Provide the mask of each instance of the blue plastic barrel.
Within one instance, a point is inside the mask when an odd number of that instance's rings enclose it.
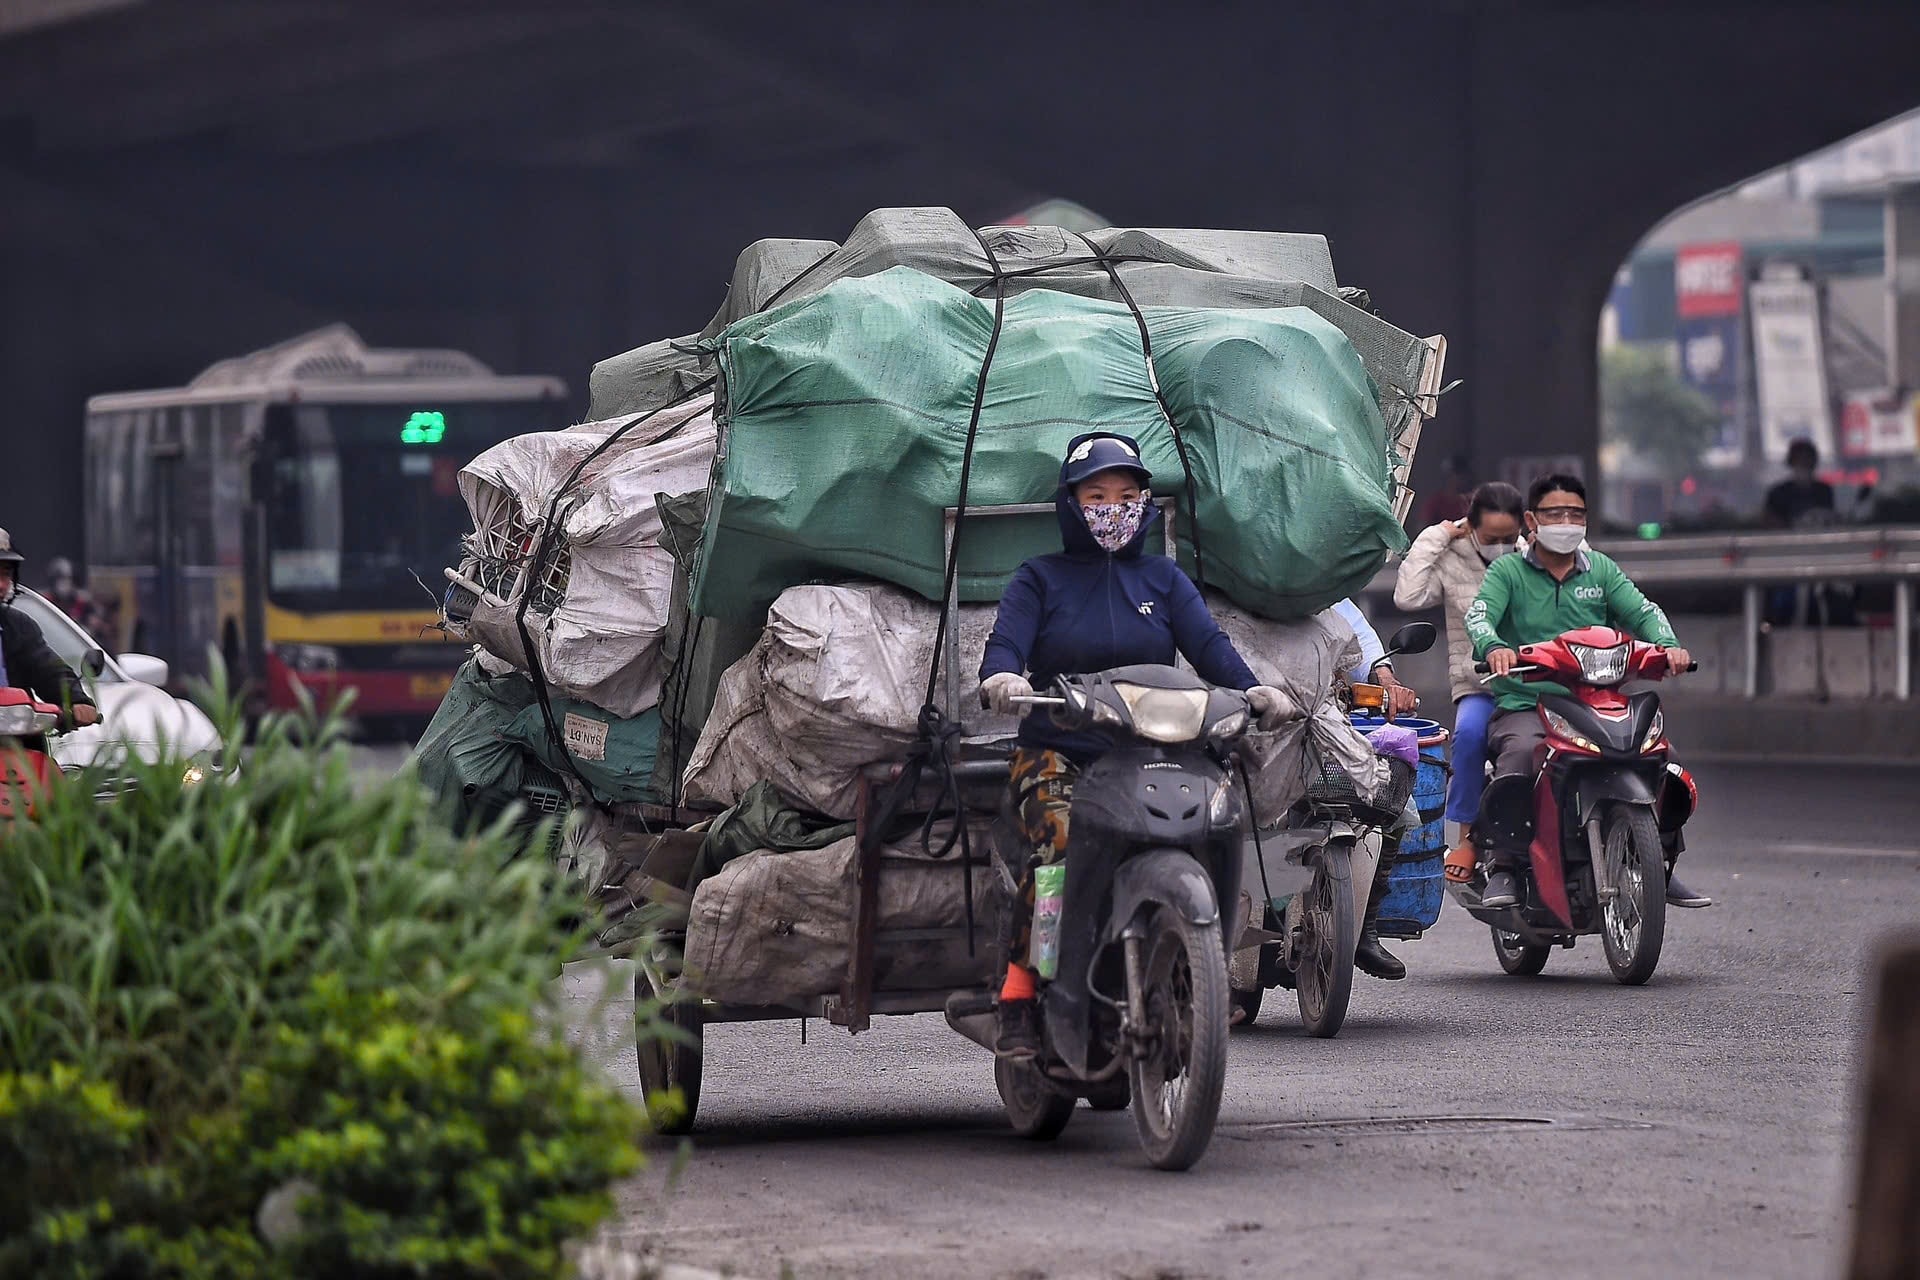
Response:
[[[1414,730],[1419,736],[1421,763],[1415,778],[1414,801],[1420,812],[1420,823],[1402,840],[1398,862],[1390,874],[1389,889],[1378,916],[1378,930],[1384,937],[1416,938],[1437,921],[1444,895],[1444,805],[1450,773],[1447,766],[1450,732],[1432,720],[1402,717],[1392,723]],[[1363,733],[1386,724],[1384,719],[1353,713],[1352,724]]]

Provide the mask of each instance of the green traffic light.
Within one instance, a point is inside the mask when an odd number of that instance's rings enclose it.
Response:
[[[412,445],[441,443],[445,432],[444,414],[436,411],[418,411],[413,413],[403,428],[400,437],[403,443]]]

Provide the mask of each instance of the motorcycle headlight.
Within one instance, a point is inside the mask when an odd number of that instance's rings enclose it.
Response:
[[[1573,725],[1563,715],[1543,708],[1544,717],[1553,733],[1570,742],[1578,748],[1598,755],[1601,749],[1587,737],[1577,731]]]
[[[1210,739],[1217,740],[1235,738],[1245,732],[1250,722],[1250,713],[1243,709],[1231,713],[1217,720],[1208,727],[1207,735]]]
[[[1642,754],[1651,751],[1664,735],[1664,716],[1663,711],[1656,711],[1650,726],[1649,731],[1641,745],[1640,750]]]
[[[41,732],[39,717],[31,705],[11,705],[0,708],[0,735],[13,736],[24,736]]]
[[[307,674],[329,673],[339,670],[340,656],[338,649],[331,646],[300,643],[287,643],[274,646],[274,652],[284,664],[296,673]]]
[[[208,767],[197,761],[188,764],[183,772],[181,781],[183,789],[193,788],[204,782],[209,775]]]
[[[1569,648],[1579,662],[1584,681],[1595,686],[1608,686],[1620,683],[1625,678],[1629,654],[1629,646],[1625,644],[1603,648],[1571,643]]]
[[[1128,707],[1136,734],[1149,740],[1171,744],[1190,742],[1200,737],[1205,727],[1205,718],[1209,697],[1208,690],[1166,690],[1116,681],[1112,686]]]

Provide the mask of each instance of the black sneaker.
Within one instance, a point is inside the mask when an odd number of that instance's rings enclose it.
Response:
[[[1039,1056],[1041,1043],[1039,1015],[1036,998],[1001,1000],[998,1006],[998,1033],[995,1045],[995,1055],[1015,1061],[1031,1061]]]
[[[1710,907],[1714,902],[1710,896],[1691,890],[1670,874],[1667,878],[1665,897],[1667,904],[1678,908],[1695,909]]]
[[[1481,897],[1481,906],[1491,908],[1515,907],[1519,901],[1519,886],[1517,876],[1510,871],[1498,870],[1489,875],[1485,890]]]

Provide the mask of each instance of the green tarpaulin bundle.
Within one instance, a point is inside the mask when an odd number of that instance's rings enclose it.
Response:
[[[448,803],[459,828],[493,820],[521,795],[528,782],[558,787],[560,778],[577,774],[600,802],[654,802],[653,776],[660,733],[658,709],[623,719],[587,702],[556,695],[550,698],[552,713],[564,739],[565,751],[555,748],[531,681],[519,672],[491,675],[472,657],[458,670],[445,699],[414,751],[422,781]]]
[[[1406,540],[1394,513],[1391,447],[1373,381],[1343,331],[1307,308],[1145,307],[1142,313],[1171,424],[1157,401],[1135,314],[1123,304],[1035,289],[1007,300],[982,402],[968,502],[973,507],[1049,501],[1067,440],[1087,430],[1115,430],[1139,439],[1158,494],[1176,496],[1182,563],[1247,609],[1272,618],[1304,617],[1359,589]],[[757,620],[785,586],[828,578],[872,577],[939,599],[946,545],[945,510],[955,505],[972,403],[994,329],[994,303],[909,268],[857,278],[737,322],[712,342],[721,376],[721,434],[692,603],[694,614]],[[1022,559],[1059,548],[1057,526],[1050,514],[970,522],[963,544],[958,586],[962,601],[994,601]],[[1183,472],[1176,427],[1192,474]]]

